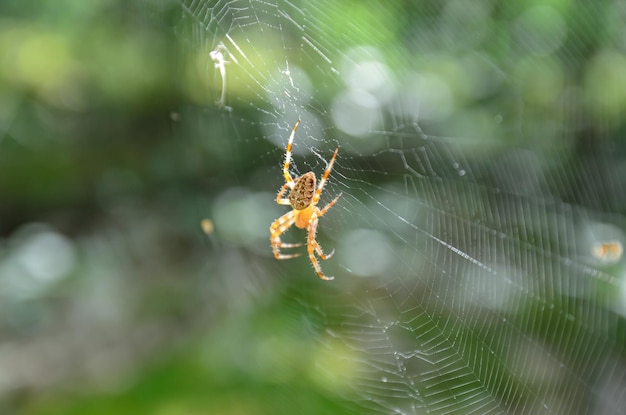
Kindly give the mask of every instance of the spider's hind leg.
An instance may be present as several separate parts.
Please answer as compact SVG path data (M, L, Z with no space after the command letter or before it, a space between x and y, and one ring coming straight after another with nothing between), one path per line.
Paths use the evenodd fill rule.
M314 241L314 247L316 252L320 258L320 259L325 260L326 260L332 257L335 251L335 249L332 250L329 254L325 254L317 241Z
M314 240L315 244L315 250L318 254L319 256L322 260L326 260L330 258L334 254L335 250L334 248L329 254L324 254L322 249L320 245ZM322 209L319 212L316 219L324 215L338 200L342 195L342 193L341 193L337 196Z
M302 246L302 243L283 243L281 240L280 247L283 248L294 248ZM297 254L298 256L302 254Z
M328 276L324 275L321 269L319 262L315 256L315 252L319 255L321 259L325 260L329 258L334 253L334 249L328 256L324 254L321 247L318 243L315 238L318 222L318 217L316 213L314 213L311 218L308 229L307 244L307 250L309 258L319 278L326 280L332 280L335 278L332 276Z
M279 237L292 226L295 221L295 216L292 210L273 222L270 227L270 240L273 253L276 259L286 259L298 257L302 253L286 254L280 253L280 248L292 248L301 246L301 243L283 243Z

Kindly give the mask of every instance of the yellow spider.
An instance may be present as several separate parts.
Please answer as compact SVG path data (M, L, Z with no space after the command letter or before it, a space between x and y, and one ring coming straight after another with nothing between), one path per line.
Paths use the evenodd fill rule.
M280 254L280 248L292 248L301 246L301 243L283 243L279 237L293 225L301 229L307 229L307 249L309 258L319 277L325 280L331 280L335 278L323 274L315 253L324 261L333 255L334 250L326 256L315 238L319 219L341 198L342 192L321 210L316 206L320 198L322 191L331 171L338 152L337 147L316 189L316 178L314 172L308 172L298 177L294 181L289 172L289 167L292 155L292 145L295 133L300 123L298 119L293 128L286 149L285 161L283 167L283 172L286 183L282 186L277 195L276 202L281 205L290 205L293 209L273 222L270 227L270 239L273 252L277 260L292 258L302 255L300 253L292 254ZM282 198L288 187L290 191L288 198Z

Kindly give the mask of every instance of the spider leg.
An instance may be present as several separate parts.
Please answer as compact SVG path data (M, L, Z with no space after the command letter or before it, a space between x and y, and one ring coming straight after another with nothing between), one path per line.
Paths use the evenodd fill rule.
M323 208L317 213L317 217L320 217L324 215L330 208L336 204L338 200L342 195L343 194L342 192L337 196Z
M280 238L281 235L292 226L295 221L295 216L294 211L290 211L273 222L270 227L270 240L273 253L276 259L287 259L297 257L301 255L300 253L290 254L280 254L280 248L291 248L301 246L301 243L283 243Z
M324 254L320 245L315 240L315 250L320 258L320 259L325 260L326 260L333 256L335 251L335 249L334 249L328 254Z
M338 152L338 148L337 147L331 159L328 164L327 168L326 168L320 181L313 198L312 204L316 204L319 200L323 189L326 182L330 174L336 157Z
M283 172L286 183L290 188L293 188L294 182L289 172L289 167L291 159L292 153L292 146L295 133L300 123L300 119L298 119L293 128L290 136L288 142L286 149L285 160L283 167Z
M282 205L290 205L290 202L288 198L284 198L282 197L289 186L289 184L285 183L281 188L278 193L276 199L277 204Z
M327 204L323 209L319 210L316 214L316 222L319 217L323 216L333 205L335 205L338 200L342 195L341 192L337 197ZM322 260L326 260L334 255L335 249L334 249L328 254L324 254L322 249L320 245L314 240L315 250L319 256ZM317 223L316 226L317 228Z
M329 258L334 253L334 249L329 255L325 255L322 250L320 246L315 239L318 222L318 216L317 212L313 212L308 228L307 245L307 250L309 258L317 274L321 279L326 280L332 280L335 278L332 276L327 276L323 274L320 264L315 256L315 251L324 260Z
M323 208L316 212L316 222L319 217L323 216L331 207L335 205L338 200L342 195L341 192L337 197L330 202ZM335 251L334 249L328 254L324 254L319 244L314 240L315 244L315 249L318 254L322 260L326 260L333 255Z

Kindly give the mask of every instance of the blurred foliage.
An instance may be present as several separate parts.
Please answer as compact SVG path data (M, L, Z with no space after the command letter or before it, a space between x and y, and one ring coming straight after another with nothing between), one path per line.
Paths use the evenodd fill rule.
M108 197L98 193L121 191L133 184L114 180L108 186L118 185L121 189L106 189L107 174L117 170L132 177L141 192L149 192L156 178L164 180L182 175L157 159L159 153L181 149L171 140L171 122L168 115L176 106L177 96L174 79L173 40L162 21L153 19L123 2L98 2L87 7L81 2L67 1L63 2L47 2L49 7L29 7L28 2L17 2L11 7L5 3L0 33L1 55L0 83L2 90L0 110L4 132L0 157L5 174L0 177L0 191L11 203L2 203L1 212L5 234L19 224L49 213L51 208L60 210L80 206L79 210L98 209L97 197Z

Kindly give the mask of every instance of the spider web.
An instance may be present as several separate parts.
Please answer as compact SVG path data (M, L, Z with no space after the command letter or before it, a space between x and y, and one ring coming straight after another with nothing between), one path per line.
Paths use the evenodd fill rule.
M619 5L576 5L577 10L539 5L524 7L508 2L429 2L388 6L381 3L181 0L182 20L177 29L186 55L192 57L195 72L184 74L200 106L220 113L222 124L209 126L209 144L224 162L224 179L239 189L224 191L215 202L216 228L227 211L230 216L236 199L259 205L259 214L221 232L222 236L268 258L271 273L298 302L291 318L311 331L323 351L316 365L324 384L337 391L342 400L360 405L360 413L622 413L626 400L626 384L623 269L621 255L625 195L619 144L612 139L622 124L601 98L590 108L580 73L590 60L589 48L613 41L608 30L604 40L582 37ZM320 202L321 206L343 191L342 199L320 221L318 240L326 250L337 249L334 257L320 265L335 281L319 284L306 258L273 263L266 233L270 222L287 211L273 204L276 190L283 184L280 168L288 135L296 119L302 120L294 142L293 175L313 171L320 177L336 145L340 152ZM244 163L253 173L250 177L232 172ZM303 235L289 232L283 236L288 243ZM267 149L251 157L248 147ZM609 101L610 89L601 89Z

